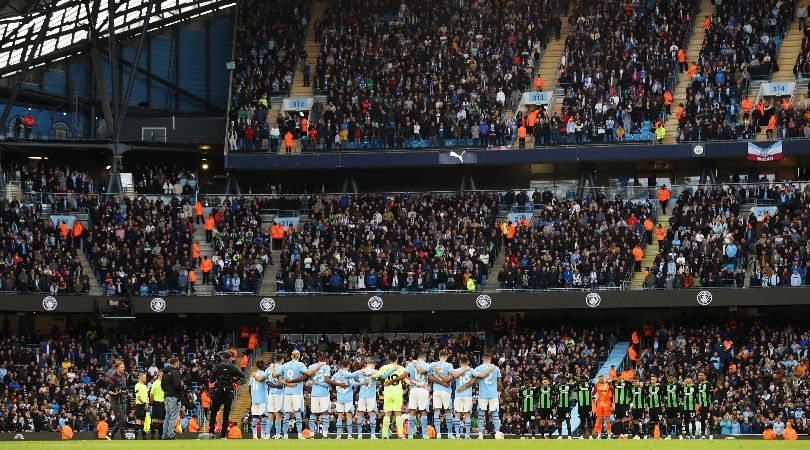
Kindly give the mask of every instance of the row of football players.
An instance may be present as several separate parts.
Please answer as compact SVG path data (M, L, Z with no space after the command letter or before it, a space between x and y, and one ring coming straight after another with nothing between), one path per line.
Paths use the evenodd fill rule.
M654 375L645 383L638 379L630 381L620 378L608 382L602 374L594 384L584 377L578 381L573 379L552 386L546 378L539 385L525 379L519 393L519 406L522 417L522 437L552 437L556 431L558 439L563 439L563 423L570 431L572 410L576 405L579 421L579 439L600 437L604 421L606 425L607 437L631 437L638 439L654 436L656 425L664 439L674 436L681 438L706 437L709 433L710 408L713 389L701 371L696 385L690 377L680 383L671 374L663 384Z
M300 352L294 351L289 362L284 362L283 356L275 356L268 368L262 361L257 361L257 370L251 377L251 412L254 437L281 439L287 438L290 422L294 420L298 438L303 438L304 384L310 385L309 435L326 437L331 425L331 388L335 391L336 438L341 438L346 426L347 438L362 438L362 424L368 419L370 439L377 439L378 399L378 384L383 384L383 422L378 434L385 439L389 438L391 420L395 420L398 438L405 438L403 412L404 386L408 387L408 416L407 439L413 439L418 425L422 439L429 438L428 413L432 389L433 426L437 438L442 439L441 422L444 416L448 439L469 438L472 430L471 419L473 408L473 386L478 386L478 423L484 423L488 411L493 423L496 438L501 438L499 396L501 384L501 372L492 362L492 355L484 353L480 366L472 368L468 356L459 356L459 367L455 368L447 361L449 354L444 351L439 352L439 361L427 363L425 353L420 353L416 359L402 366L396 353L390 351L387 364L376 370L374 361L367 359L365 367L359 370L351 370L351 361L342 360L340 369L333 374L324 354L319 362L306 366L300 361ZM355 387L359 394L355 402ZM484 438L480 430L478 438Z

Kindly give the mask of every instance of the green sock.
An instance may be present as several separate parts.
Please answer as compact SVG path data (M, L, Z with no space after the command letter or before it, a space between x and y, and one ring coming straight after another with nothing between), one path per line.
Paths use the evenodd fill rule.
M389 433L390 420L390 416L389 415L385 415L383 419L382 427L381 432L381 436L387 436Z
M396 417L397 434L401 434L404 429L404 416L400 415Z

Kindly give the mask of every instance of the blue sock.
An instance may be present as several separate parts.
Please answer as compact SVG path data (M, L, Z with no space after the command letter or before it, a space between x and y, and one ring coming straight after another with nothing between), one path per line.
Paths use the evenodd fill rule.
M347 418L346 422L347 424L347 433L350 437L354 432L354 420L352 419Z
M415 417L413 414L409 414L408 417L408 437L411 438L414 436L415 428Z
M479 408L478 413L478 425L479 433L483 433L485 429L485 422L486 414L484 410Z
M252 434L254 438L257 437L257 426L259 422L259 419L255 417L254 416L251 420L251 424Z
M289 429L289 424L290 414L288 413L284 413L283 415L282 426L282 430L286 430L285 431Z
M316 415L312 412L309 417L309 424L310 436L314 436L314 435L316 431Z
M327 414L325 413L320 416L320 417L324 435L328 434L329 433L330 427L330 421L331 417Z
M445 418L447 429L447 433L448 435L453 434L454 430L454 418L452 412L446 412L446 416ZM437 428L437 434L440 430L440 428Z
M278 419L277 419L273 422L275 422L275 434L280 435L286 435L286 430L282 425L282 420Z
M464 420L465 433L465 437L469 438L471 430L471 417L466 417Z
M500 433L501 425L501 421L499 416L499 412L500 411L496 410L491 413L493 422L494 429L496 434ZM570 435L570 430L568 430L568 434Z
M336 433L339 438L342 433L343 431L343 419L339 418L336 421Z
M461 434L461 417L456 417L454 420L454 426L456 436Z
M427 428L428 420L427 415L423 415L422 414L420 426L421 424L421 432L422 436L427 436Z
M303 430L303 415L301 411L296 411L295 416L295 421L296 429L298 434L301 434Z
M376 413L371 414L369 421L370 423L370 432L372 435L377 433L377 417Z
M433 423L437 436L437 437L441 435L441 416L440 411L436 410L434 410Z
M269 425L267 417L262 417L261 422L261 436L268 436L269 434Z

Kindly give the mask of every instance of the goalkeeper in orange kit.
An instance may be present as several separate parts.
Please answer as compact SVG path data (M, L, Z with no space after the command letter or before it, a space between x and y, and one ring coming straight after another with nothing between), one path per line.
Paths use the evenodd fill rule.
M611 384L606 381L604 374L599 374L598 379L593 391L596 398L595 402L592 404L596 419L595 425L593 431L592 438L598 438L601 433L603 420L606 422L607 434L609 438L612 434L611 416L613 407L613 388Z

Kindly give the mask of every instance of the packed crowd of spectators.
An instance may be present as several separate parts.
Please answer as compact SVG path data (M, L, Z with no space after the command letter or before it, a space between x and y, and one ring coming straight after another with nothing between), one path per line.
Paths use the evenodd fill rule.
M0 291L20 293L49 293L53 295L63 294L84 293L89 292L89 276L83 272L78 256L81 232L77 239L73 239L73 229L63 225L67 235L60 228L61 224L55 224L41 215L40 205L31 205L3 200L0 204L0 270Z
M639 355L637 365L640 376L648 378L653 375L664 379L672 373L679 382L690 376L695 380L697 373L704 372L712 386L710 411L712 431L719 434L761 434L769 425L780 435L789 419L798 433L803 434L809 432L807 414L810 410L810 384L808 384L810 340L809 329L790 326L775 326L758 323L744 324L731 320L728 324L720 326L709 324L690 327L661 327L655 333L652 340Z
M177 356L181 362L180 369L186 389L181 400L180 414L186 424L190 416L197 414L202 393L207 384L214 354L230 346L227 337L220 334L182 331L170 332L145 329L127 333L119 330L110 334L89 324L67 330L53 330L47 333L22 335L10 333L7 323L0 352L0 432L56 431L66 424L76 431L94 431L98 421L103 420L111 426L110 400L107 394L108 380L114 371L113 362L119 360L124 362L129 379L127 384L130 388L136 383L138 373L147 373L147 385L156 379L158 370L163 369L172 356ZM134 407L127 408L130 422L134 422Z
M242 197L237 199L228 199L221 206L214 209L212 214L215 222L212 244L214 251L212 258L212 282L216 290L222 292L249 292L258 293L266 265L272 262L270 253L271 239L266 225L263 230L261 222L261 212L263 202L258 199Z
M806 238L809 229L807 200L810 193L809 187L788 183L775 183L743 187L730 186L723 189L706 189L684 190L678 197L659 253L645 278L645 288L730 287L750 287L805 286L809 284ZM763 211L762 215L750 214L745 217L740 205L755 200L761 205L771 205L775 212Z
M734 1L717 4L712 15L703 22L706 35L698 61L691 61L687 74L693 83L687 89L687 101L679 119L680 139L689 141L694 140L753 138L767 119L761 110L748 107L748 115L741 107L741 102L747 95L749 81L754 78L767 78L773 71L778 71L777 60L778 49L794 16L794 2L777 0L759 0L750 2Z
M85 172L79 171L66 166L55 164L42 160L34 164L27 161L19 162L12 159L4 168L9 171L10 176L6 179L20 181L22 191L28 193L63 193L86 194L96 193L98 189L96 181Z
M541 124L550 122L555 131L552 143L561 139L566 142L608 141L630 139L652 140L653 136L650 132L657 122L666 120L665 92L670 94L677 81L678 55L684 50L694 15L694 3L688 0L672 1L655 0L646 2L632 1L621 7L610 1L588 2L574 1L569 16L569 33L560 66L559 83L567 89L559 117L554 110L551 116L542 115Z
M413 292L456 290L474 290L486 284L490 269L498 250L497 232L494 227L498 209L498 195L477 193L439 196L413 194L390 196L370 194L332 199L312 197L309 201L310 218L286 237L277 282L278 291L299 293L324 291L335 292L374 290Z
M144 166L136 165L131 171L133 178L133 182L136 192L140 194L190 195L197 191L198 184L197 176L195 171L177 165L167 166Z
M519 192L514 198L518 206L527 206L536 212L531 220L522 218L518 223L509 223L504 238L505 263L498 274L498 280L502 289L592 288L599 287L624 288L624 282L633 274L635 260L633 251L637 246L643 252L644 242L644 231L643 224L647 218L655 219L655 207L646 202L629 202L620 197L608 198L603 194L588 194L584 198L558 199L548 190L542 192L535 190L530 201L526 192Z
M231 102L228 113L230 150L253 150L263 135L268 134L267 116L270 96L287 94L290 90L298 61L306 59L303 43L306 35L310 13L310 3L291 0L277 0L267 1L252 0L239 3L238 21L236 30L235 67L233 73L231 91Z
M121 202L111 198L93 208L90 212L93 228L85 234L85 251L105 295L167 295L172 294L183 295L189 292L189 271L194 269L191 254L193 210L188 201L174 198L165 204L162 200L126 199Z

